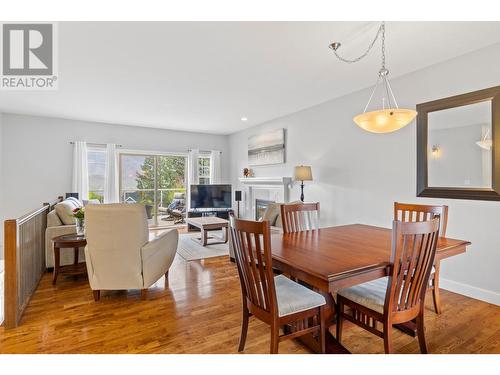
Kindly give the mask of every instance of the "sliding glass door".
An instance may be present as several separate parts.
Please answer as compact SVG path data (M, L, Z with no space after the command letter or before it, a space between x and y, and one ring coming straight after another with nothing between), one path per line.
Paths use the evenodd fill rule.
M163 226L170 225L174 222L166 210L172 201L175 193L186 193L186 156L182 155L163 155L132 153L120 153L120 202L139 203L146 205L148 216L151 226Z

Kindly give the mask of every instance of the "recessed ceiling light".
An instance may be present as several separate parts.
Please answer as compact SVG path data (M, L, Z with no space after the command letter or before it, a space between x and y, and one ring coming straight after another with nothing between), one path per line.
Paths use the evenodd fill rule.
M243 117L242 116L241 121L245 122L249 120L248 119L247 117Z

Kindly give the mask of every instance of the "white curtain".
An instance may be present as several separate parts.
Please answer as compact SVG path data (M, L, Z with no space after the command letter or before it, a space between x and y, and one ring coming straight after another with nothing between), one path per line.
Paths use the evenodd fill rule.
M187 191L188 207L191 207L190 200L190 193L191 189L190 186L199 183L198 172L198 167L199 149L192 149L194 150L189 150L188 155L188 187Z
M211 151L210 160L210 183L213 184L220 184L221 182L221 151L213 150Z
M89 196L89 184L88 167L87 150L87 146L86 142L82 141L75 141L74 144L73 165L72 186L72 192L77 192L80 200L87 200Z
M118 178L118 164L117 159L116 144L107 144L106 147L105 180L104 178L104 203L119 203Z

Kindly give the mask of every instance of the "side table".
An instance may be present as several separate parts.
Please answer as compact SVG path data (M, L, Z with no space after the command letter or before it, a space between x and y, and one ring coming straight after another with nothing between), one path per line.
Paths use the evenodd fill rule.
M78 262L79 252L79 247L85 247L87 243L86 239L84 235L69 234L56 237L52 239L53 243L54 258L54 262L53 277L52 283L56 284L57 279L58 275L61 270L60 261L60 253L61 249L66 248L70 248L74 249L74 261L73 265L61 267L65 274L77 275L86 274L86 268L83 262L83 266L79 266Z

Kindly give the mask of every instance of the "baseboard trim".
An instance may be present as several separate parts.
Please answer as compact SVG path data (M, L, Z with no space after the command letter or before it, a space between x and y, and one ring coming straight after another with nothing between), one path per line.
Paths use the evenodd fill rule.
M490 303L495 305L500 306L500 294L492 291L457 282L449 279L445 279L441 277L439 281L440 288L447 290L470 297L476 299Z

